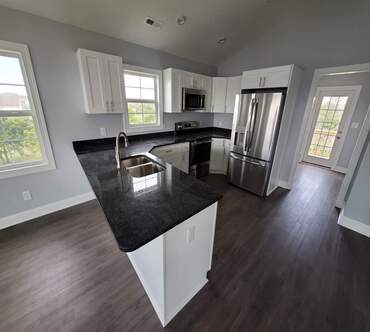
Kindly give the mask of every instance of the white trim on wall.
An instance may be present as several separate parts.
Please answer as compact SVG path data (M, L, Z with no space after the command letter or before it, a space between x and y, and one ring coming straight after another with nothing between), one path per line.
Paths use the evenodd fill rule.
M364 123L359 134L356 144L351 157L347 171L342 183L336 202L336 207L341 208L343 207L345 202L345 198L354 174L366 141L368 135L370 131L370 105L364 120Z
M302 147L305 141L306 133L306 129L308 124L312 122L312 109L314 105L314 99L317 87L319 82L320 76L327 75L343 74L357 72L366 72L370 71L370 63L363 63L365 64L360 64L344 66L324 68L318 69L315 70L310 89L303 118L300 129L300 134L298 138L298 141L294 155L293 164L292 168L290 172L288 181L289 187L292 187L295 174L297 169L298 163L302 156L301 155Z
M32 64L30 53L27 45L6 41L0 40L0 51L2 52L11 54L19 59L20 64L28 98L31 106L30 111L25 112L25 115L29 115L33 117L33 122L36 129L36 133L41 150L42 156L42 160L33 163L27 162L19 164L10 165L6 167L1 167L0 172L0 179L23 175L32 173L52 170L56 168L55 161L45 120L36 80ZM20 112L17 111L13 113L20 113ZM12 112L8 112L11 116Z
M0 218L0 229L2 229L21 223L55 212L66 208L86 202L95 199L95 196L93 192L89 192L87 193L75 196L62 200L50 203L45 205L8 216Z
M349 130L353 115L357 106L358 100L362 89L362 85L353 85L351 86L332 86L318 87L316 88L315 101L320 100L320 96L327 95L339 96L341 93L349 95L349 104L347 110L343 116L339 129L342 130L341 138L334 146L332 152L335 155L329 161L323 160L321 161L317 158L308 156L308 152L310 143L316 123L318 115L318 105L314 103L311 112L309 126L305 127L304 142L302 146L300 159L303 160L326 167L330 167L333 171L334 168L341 169L345 169L337 165L340 156L344 145L345 139Z
M365 236L370 237L370 226L356 220L350 218L344 215L344 209L342 209L338 219L338 224L351 230L361 234Z

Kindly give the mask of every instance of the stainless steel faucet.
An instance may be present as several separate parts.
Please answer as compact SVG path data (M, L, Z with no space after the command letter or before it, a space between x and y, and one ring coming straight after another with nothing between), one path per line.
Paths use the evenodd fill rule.
M124 136L124 147L127 147L128 143L127 135L122 131L119 131L117 134L116 138L115 153L115 157L117 164L117 169L120 169L121 167L120 149L120 137Z

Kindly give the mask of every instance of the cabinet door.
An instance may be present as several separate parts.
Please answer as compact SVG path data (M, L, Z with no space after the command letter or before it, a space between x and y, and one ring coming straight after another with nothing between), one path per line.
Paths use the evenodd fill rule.
M105 61L101 53L79 49L77 53L84 97L85 105L85 113L105 113L109 111L109 105L106 100L105 77Z
M123 75L122 60L120 57L113 56L107 55L106 57L106 97L109 104L109 111L113 113L121 113L125 110L124 103L124 96L122 80Z
M238 77L229 77L227 81L226 105L226 113L230 113L232 114L234 113L235 103L235 99L237 94L240 94L241 90L241 76L236 76Z
M182 111L182 79L181 81L182 76L182 72L174 69L171 76L172 82L171 81L172 89L172 112L173 112L177 113Z
M267 73L263 78L263 87L269 88L280 87L287 87L289 84L291 70L289 69L286 70L280 71L272 71Z
M221 77L214 77L213 79L212 94L212 112L219 113L224 113L225 111L226 96L227 82L227 78Z
M243 72L242 79L241 88L244 89L252 89L261 87L262 77L261 78L261 73L258 71L252 70L254 71L249 71Z
M193 88L194 81L194 77L193 77L192 73L187 72L185 71L181 71L181 75L182 89L183 87L188 88Z

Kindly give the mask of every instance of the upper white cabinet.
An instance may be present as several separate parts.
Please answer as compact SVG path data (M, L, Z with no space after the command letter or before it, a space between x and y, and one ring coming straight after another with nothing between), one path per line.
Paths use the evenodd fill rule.
M85 105L85 113L122 113L125 109L125 98L123 88L123 78L122 57L111 55L83 49L78 49L77 54L83 90Z
M168 113L175 113L182 112L182 88L188 88L201 89L206 91L206 106L204 111L210 111L211 92L212 86L212 78L207 76L189 72L173 68L168 68L163 71L164 97L164 111Z
M284 87L288 87L289 85L292 70L293 66L288 64L287 66L283 66L267 68L247 71L243 72L241 88L244 89L265 88Z
M227 78L223 77L214 77L213 79L212 94L212 106L211 108L212 112L220 113L224 113L226 108L226 96L227 82Z
M241 76L234 77L213 77L212 100L212 112L217 113L233 113L234 111L235 102L236 94L240 93L241 89Z
M233 114L234 112L235 103L236 95L241 93L241 82L242 78L241 76L237 76L235 77L228 77L227 83L226 104L225 112Z

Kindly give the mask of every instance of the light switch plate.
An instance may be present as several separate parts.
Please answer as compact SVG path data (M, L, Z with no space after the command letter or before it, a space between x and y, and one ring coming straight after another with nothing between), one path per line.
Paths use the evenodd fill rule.
M351 125L352 130L353 129L357 129L359 127L359 123L357 122L352 122Z
M31 200L32 198L31 192L28 190L22 192L22 196L25 201Z
M100 134L102 137L106 137L107 135L107 129L105 128L100 128Z

